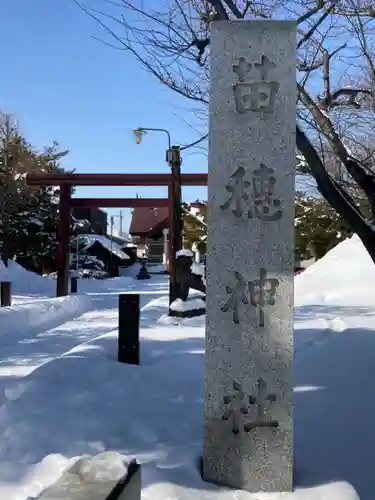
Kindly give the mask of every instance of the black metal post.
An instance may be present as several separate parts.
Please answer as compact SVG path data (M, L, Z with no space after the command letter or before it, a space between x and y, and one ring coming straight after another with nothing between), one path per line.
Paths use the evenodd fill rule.
M70 237L71 203L71 197L72 189L71 185L61 185L60 188L59 214L58 231L58 242L56 259L57 265L56 296L59 297L68 295L69 283L69 241Z
M139 294L119 294L119 316L118 339L118 361L123 363L140 365L140 360L139 329L140 329L140 309Z
M11 287L11 282L1 282L0 287L0 295L1 297L0 301L1 303L1 307L10 307L11 305L12 300Z
M78 291L78 277L74 276L72 277L71 278L71 292L72 294L76 294Z

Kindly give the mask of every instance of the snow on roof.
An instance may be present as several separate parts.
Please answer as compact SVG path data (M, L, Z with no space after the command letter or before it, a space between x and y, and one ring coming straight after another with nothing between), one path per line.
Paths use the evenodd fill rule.
M201 214L200 209L196 207L188 206L183 206L182 208L185 213L189 215L195 219L201 224L206 227L207 227L207 224L205 223L203 214Z
M130 258L126 253L122 251L122 246L121 246L113 240L111 243L110 237L93 233L91 234L85 234L79 236L85 241L85 246L83 250L87 250L96 242L100 243L103 247L110 251L119 258L123 260L129 260Z

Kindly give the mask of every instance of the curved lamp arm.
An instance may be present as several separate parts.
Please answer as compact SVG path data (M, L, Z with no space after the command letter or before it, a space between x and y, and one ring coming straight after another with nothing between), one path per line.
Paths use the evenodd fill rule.
M166 134L167 134L168 140L168 149L171 149L171 137L169 131L165 129L159 128L149 128L139 127L137 128L132 131L135 136L136 142L138 144L140 144L144 135L146 135L148 131L162 132Z

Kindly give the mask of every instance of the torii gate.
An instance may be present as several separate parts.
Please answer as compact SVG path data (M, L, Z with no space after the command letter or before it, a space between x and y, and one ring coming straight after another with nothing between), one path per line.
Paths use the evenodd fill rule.
M72 208L85 206L90 207L123 208L150 207L154 208L168 206L169 222L169 251L170 273L170 303L175 299L175 265L176 252L181 249L182 245L181 189L181 185L190 186L207 186L207 173L200 173L180 174L179 167L168 174L157 173L149 174L145 173L133 174L128 173L120 174L107 174L103 173L91 174L27 174L26 183L31 186L59 186L60 190L58 230L58 242L56 259L57 263L57 281L56 296L68 295L69 249L71 213ZM168 199L152 198L72 198L72 189L76 186L168 186Z

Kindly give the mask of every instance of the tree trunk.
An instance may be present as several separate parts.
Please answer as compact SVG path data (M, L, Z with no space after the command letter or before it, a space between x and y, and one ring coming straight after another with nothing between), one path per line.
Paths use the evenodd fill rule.
M10 237L9 224L10 223L9 216L6 212L6 210L4 210L2 220L3 229L2 234L3 239L2 246L2 259L5 266L8 267L8 262L10 257L9 240Z
M297 147L303 155L310 167L313 175L317 183L318 188L321 193L328 202L339 214L359 237L367 250L375 264L375 236L373 227L366 221L359 210L356 206L354 201L347 192L343 190L340 186L330 175L326 170L323 165L318 154L303 131L297 125L296 134L296 141Z

